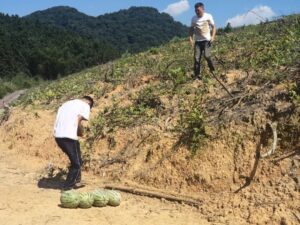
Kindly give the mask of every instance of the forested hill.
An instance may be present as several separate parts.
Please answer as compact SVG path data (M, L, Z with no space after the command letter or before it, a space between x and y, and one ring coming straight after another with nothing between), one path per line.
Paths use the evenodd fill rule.
M20 73L34 77L38 77L46 79L56 79L58 75L65 75L99 63L103 63L108 61L117 57L117 53L115 52L110 44L104 41L97 40L91 40L87 38L56 27L45 26L39 23L25 20L16 16L11 16L0 14L0 78L6 78L13 77Z
M129 9L96 17L89 16L79 12L76 9L68 7L55 7L42 11L38 11L25 17L11 16L5 15L0 13L0 98L4 95L17 89L27 88L37 83L41 80L51 80L83 69L98 64L100 64L119 57L126 52L138 52L156 46L163 44L176 37L182 37L187 35L187 27L178 22L175 22L172 17L164 13L159 13L155 8L141 7L133 7Z
M132 7L128 9L95 17L89 16L82 13L73 8L64 6L60 6L33 13L24 18L36 21L38 21L43 24L51 24L63 28L81 35L96 39L104 39L108 41L121 53L126 51L131 52L136 52L147 49L149 47L160 45L170 40L175 36L182 37L187 36L187 27L178 22L174 21L172 17L165 13L159 13L156 9L148 7Z
M57 78L83 69L94 65L103 63L118 57L119 55L109 43L100 39L96 40L92 40L59 28L43 25L37 22L33 22L25 20L16 16L11 16L0 14L0 98L8 93L18 89L28 88L38 83L42 80L52 80Z

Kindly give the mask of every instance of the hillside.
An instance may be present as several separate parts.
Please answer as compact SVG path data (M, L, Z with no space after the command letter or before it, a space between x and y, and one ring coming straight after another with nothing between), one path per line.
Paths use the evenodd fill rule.
M42 25L37 22L31 22L15 16L11 16L0 14L0 79L1 83L0 88L0 98L5 94L16 89L27 88L41 80L55 80L58 76L62 76L79 71L87 67L103 63L116 58L119 54L112 48L110 44L102 40L93 41L89 39L73 33L58 28Z
M178 22L174 21L172 17L165 13L159 13L157 9L146 7L132 7L128 9L119 11L114 13L110 13L96 17L89 16L82 13L73 8L64 6L58 6L46 10L34 12L24 18L35 21L38 21L43 24L49 24L63 28L81 35L89 37L98 40L99 38L106 40L114 46L119 53L130 52L136 52L165 43L176 36L181 37L187 36L187 27Z
M300 136L300 63L300 15L291 15L270 23L243 27L218 37L214 45L213 56L217 68L217 73L234 97L229 96L211 76L205 67L203 82L191 80L193 51L187 40L175 39L163 46L133 55L128 55L109 63L91 68L30 90L12 109L2 112L0 135L7 154L27 155L45 164L53 163L57 174L62 168L67 160L57 147L52 136L52 132L56 111L60 104L69 99L89 94L96 98L96 105L92 112L92 119L86 126L86 136L81 140L85 171L96 176L95 180L103 184L110 183L146 189L178 196L188 196L201 203L197 209L200 218L205 220L208 224L298 224L300 216L299 202ZM275 152L269 156L264 156L273 145Z
M176 22L168 15L164 13L159 13L155 8L139 7L133 7L129 9L97 17L91 17L77 11L76 9L68 7L54 7L43 11L38 11L32 14L22 18L0 14L0 44L1 51L0 74L0 98L9 93L15 90L27 88L34 86L45 80L51 80L76 72L85 68L103 63L121 56L124 52L136 52L145 50L151 47L160 45L169 41L175 37L183 37L187 35L187 27L178 22Z

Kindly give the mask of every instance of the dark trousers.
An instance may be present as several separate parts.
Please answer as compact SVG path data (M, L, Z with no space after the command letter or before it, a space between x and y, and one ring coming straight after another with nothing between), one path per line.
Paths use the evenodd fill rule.
M82 160L81 156L80 145L78 140L74 140L67 138L55 138L57 144L68 157L70 161L71 165L70 164L69 170L66 181L64 186L67 187L73 187L76 183L80 181L81 177L81 170Z
M194 73L195 77L201 77L200 72L201 74L201 60L203 53L205 58L208 64L210 71L214 71L215 70L211 57L211 43L208 41L198 41L200 42L195 42L194 57Z

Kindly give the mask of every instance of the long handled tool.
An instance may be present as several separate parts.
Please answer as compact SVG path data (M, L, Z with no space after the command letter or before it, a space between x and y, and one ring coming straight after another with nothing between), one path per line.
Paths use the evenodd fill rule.
M226 87L219 79L214 73L213 71L210 71L212 75L219 83L229 95L229 96L233 98L233 96Z
M226 87L219 79L214 73L213 71L210 71L212 75L224 89L229 95L229 96L233 98L234 97L229 91Z

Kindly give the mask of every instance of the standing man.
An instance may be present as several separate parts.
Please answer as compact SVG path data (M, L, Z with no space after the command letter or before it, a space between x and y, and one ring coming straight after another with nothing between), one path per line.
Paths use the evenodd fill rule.
M210 70L212 73L215 69L213 63L211 59L211 45L215 38L216 34L216 29L212 15L205 12L203 3L195 3L195 11L196 15L192 19L191 26L189 32L189 40L192 46L194 45L194 75L195 79L201 79L201 67L200 63L203 52L204 56L208 64Z
M89 120L90 111L93 106L94 102L92 98L88 96L85 96L80 99L71 100L63 104L58 110L58 111L54 127L54 136L57 144L68 157L71 163L67 177L67 178L63 187L64 190L68 190L74 188L76 183L79 183L81 180L81 169L82 161L79 141L78 140L78 136L83 136L83 129L81 123L84 120Z

